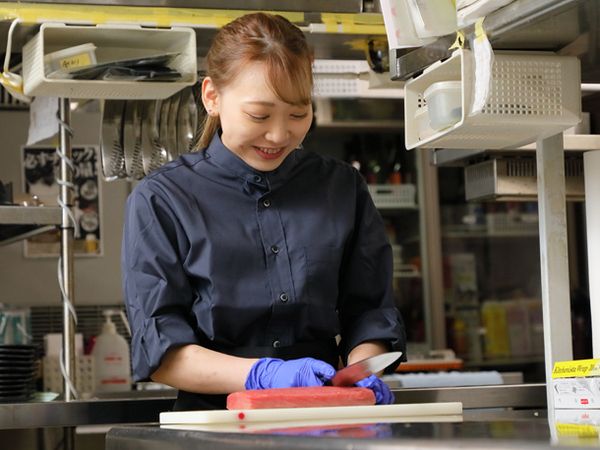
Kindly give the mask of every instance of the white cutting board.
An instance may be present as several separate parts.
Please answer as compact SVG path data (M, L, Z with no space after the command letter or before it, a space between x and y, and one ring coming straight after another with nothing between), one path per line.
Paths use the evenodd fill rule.
M289 431L294 430L302 432L306 427L328 429L353 425L359 426L388 423L433 423L452 422L457 423L463 421L463 417L460 413L456 415L438 415L416 416L380 417L357 418L341 419L334 418L314 420L306 420L279 422L248 422L226 423L192 424L160 424L161 428L169 429L195 431L224 432L251 433L264 431L275 432L283 430Z
M379 418L409 416L452 415L462 414L462 403L458 402L443 403L400 404L388 405L350 406L298 408L258 409L234 410L188 411L166 412L160 413L160 424L213 424L269 422L279 422L309 420L322 420L362 418L367 419L373 417Z

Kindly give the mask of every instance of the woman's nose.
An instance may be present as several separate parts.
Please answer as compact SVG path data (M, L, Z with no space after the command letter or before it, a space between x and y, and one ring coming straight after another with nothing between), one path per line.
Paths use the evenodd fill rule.
M271 123L266 135L266 139L276 144L285 144L289 137L290 133L289 128L287 122L283 121L274 121Z

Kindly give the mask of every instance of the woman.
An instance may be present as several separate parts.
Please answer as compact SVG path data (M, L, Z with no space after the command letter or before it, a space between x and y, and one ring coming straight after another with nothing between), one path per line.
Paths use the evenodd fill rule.
M151 379L179 388L175 410L224 408L226 393L247 389L322 385L333 376L340 360L348 364L390 350L405 350L404 328L393 302L391 282L392 258L381 219L358 172L346 164L299 148L312 122L312 57L302 32L281 16L258 13L241 17L219 30L207 55L208 73L202 84L202 99L208 115L198 152L187 154L155 171L138 184L128 199L122 258L126 304L132 331L132 358L135 379ZM380 379L373 375L357 384L373 389L378 403L393 403L393 395Z

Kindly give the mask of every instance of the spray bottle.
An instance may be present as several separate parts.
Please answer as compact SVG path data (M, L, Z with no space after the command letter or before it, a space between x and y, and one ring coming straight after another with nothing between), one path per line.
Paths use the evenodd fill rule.
M103 311L105 318L101 334L97 336L95 344L92 353L94 358L95 378L95 392L126 391L131 390L131 378L130 355L128 343L122 336L117 333L116 327L111 318L114 315L120 315L129 332L129 327L122 311L117 311L108 309Z

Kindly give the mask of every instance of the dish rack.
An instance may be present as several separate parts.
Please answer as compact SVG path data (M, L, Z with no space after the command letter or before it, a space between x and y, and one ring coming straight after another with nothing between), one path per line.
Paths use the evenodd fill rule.
M419 148L474 148L497 149L528 144L540 138L551 136L571 127L580 121L581 109L580 85L581 81L579 60L575 57L523 52L495 53L489 95L484 110L473 115L469 115L474 81L474 56L470 50L459 49L447 60L435 63L422 74L405 83L405 143L407 149ZM461 116L458 122L444 129L436 130L430 126L424 92L430 85L442 81L461 81Z
M368 189L375 205L379 209L383 209L416 208L416 186L413 184L401 184L397 185L393 184L369 184Z
M83 99L152 99L167 98L187 86L194 84L197 79L196 35L192 28L153 29L130 26L99 25L95 26L75 26L53 23L44 23L37 34L23 46L23 72L24 92L29 96L46 96ZM95 56L97 64L154 56L162 54L175 53L169 64L170 68L178 71L182 75L178 81L87 80L61 79L47 78L45 55L92 43L95 47Z

